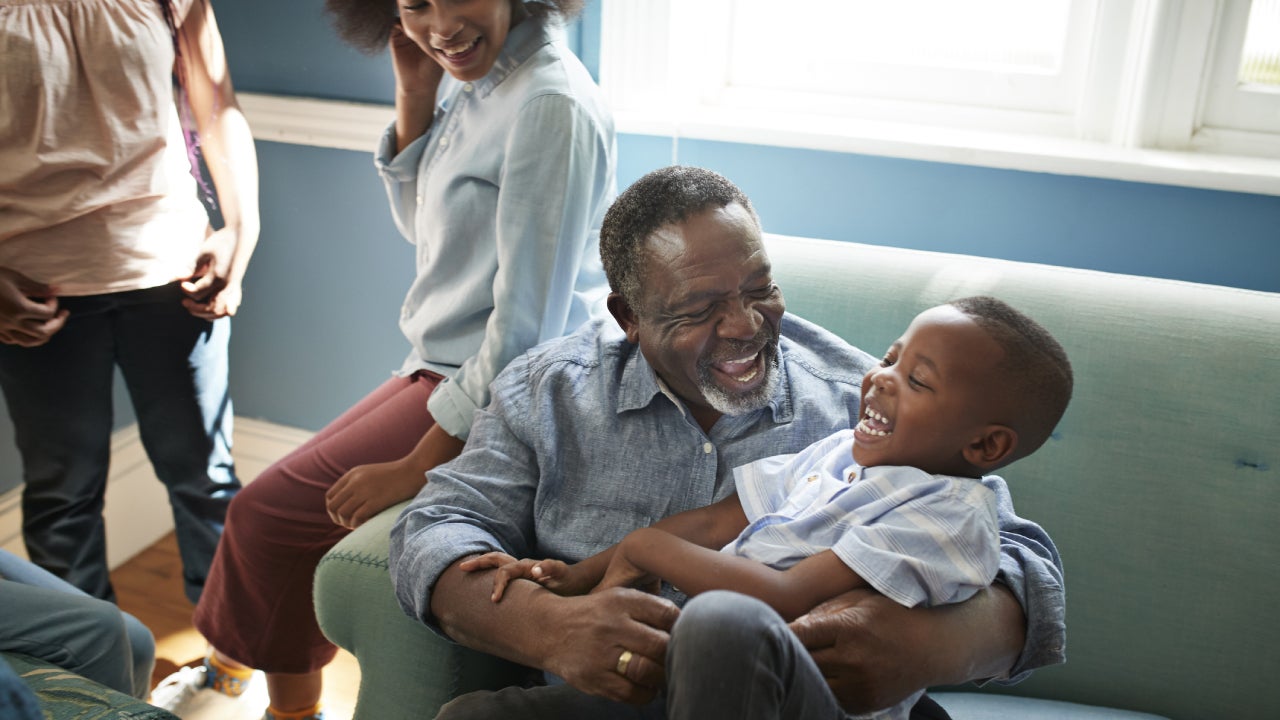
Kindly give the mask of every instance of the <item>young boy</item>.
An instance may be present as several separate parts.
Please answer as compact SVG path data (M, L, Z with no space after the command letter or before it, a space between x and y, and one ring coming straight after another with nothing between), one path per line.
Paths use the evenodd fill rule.
M862 382L861 421L793 455L762 459L734 470L737 492L707 507L675 515L627 535L618 545L572 566L556 560L516 560L497 552L467 561L464 570L496 567L494 602L512 578L529 578L560 594L578 594L618 586L653 587L663 579L690 596L717 589L732 590L764 601L788 621L845 591L868 586L906 606L961 602L992 582L999 566L999 541L993 495L977 478L1031 453L1044 443L1065 411L1072 389L1072 372L1063 348L1044 328L1003 302L988 296L960 299L922 312ZM905 718L922 692L874 717Z

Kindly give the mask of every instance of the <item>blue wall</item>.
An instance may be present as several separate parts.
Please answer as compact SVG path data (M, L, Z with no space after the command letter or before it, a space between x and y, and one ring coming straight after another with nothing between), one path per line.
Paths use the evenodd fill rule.
M677 161L716 169L738 183L754 201L767 231L980 255L1280 292L1280 197L1255 195L796 149L681 139ZM396 327L400 299L412 276L413 252L395 231L368 153L258 142L264 232L245 284L245 303L235 321L231 351L236 414L315 430L386 378L408 350ZM238 90L389 104L393 89L387 56L365 57L339 43L328 26L320 0L268 3L245 0L213 0ZM619 140L621 187L673 159L672 139L628 134ZM598 0L594 1L570 32L570 43L592 69L598 66L600 40ZM0 421L0 492L17 484L19 467L8 422ZM121 396L118 427L133 421L126 399Z

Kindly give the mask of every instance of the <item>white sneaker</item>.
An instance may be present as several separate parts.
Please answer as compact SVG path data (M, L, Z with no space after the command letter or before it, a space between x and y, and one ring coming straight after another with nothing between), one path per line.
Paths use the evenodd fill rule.
M262 717L269 704L265 679L260 671L255 671L240 696L232 696L214 689L209 685L208 668L205 664L194 667L183 667L160 682L152 692L150 699L151 704L166 710L184 720L257 720Z

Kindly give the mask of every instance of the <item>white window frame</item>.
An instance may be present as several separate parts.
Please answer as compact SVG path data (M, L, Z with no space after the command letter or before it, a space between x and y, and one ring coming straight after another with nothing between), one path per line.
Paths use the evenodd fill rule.
M1092 23L1093 35L1086 72L1072 107L1034 111L924 104L897 100L857 101L858 116L847 114L854 104L847 99L775 92L768 97L727 84L728 18L735 0L603 0L600 80L622 132L673 137L673 160L678 161L678 139L689 138L809 148L1280 195L1280 129L1254 123L1225 124L1222 117L1240 118L1241 102L1258 106L1245 117L1280 118L1280 94L1251 92L1238 88L1234 78L1250 0L1078 0L1072 16ZM693 80L686 68L705 70ZM931 125L903 119L929 117Z

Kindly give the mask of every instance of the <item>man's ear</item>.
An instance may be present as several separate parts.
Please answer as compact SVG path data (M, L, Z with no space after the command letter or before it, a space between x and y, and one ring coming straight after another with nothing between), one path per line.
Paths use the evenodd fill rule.
M639 333L638 328L638 317L627 301L618 292L611 292L608 296L606 302L607 308L616 321L626 334L627 341L633 344L638 344Z
M1015 430L1005 425L994 424L984 427L980 435L963 448L962 455L968 463L984 472L998 466L1007 461L1017 448L1018 436Z

